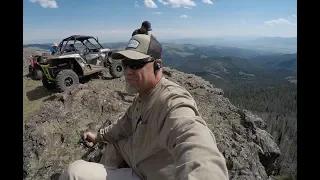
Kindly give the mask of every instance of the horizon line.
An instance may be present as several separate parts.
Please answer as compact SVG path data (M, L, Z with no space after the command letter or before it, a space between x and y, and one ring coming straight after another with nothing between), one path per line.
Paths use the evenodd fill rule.
M190 37L172 38L164 38L163 41L179 40L192 39L211 39L217 38L230 37L234 36L235 37L251 37L249 36L243 36L227 35L229 36L225 36L207 37ZM24 43L23 41L23 45L34 44L50 44L54 43L52 41L56 41L58 39L40 39L36 40L26 40L29 41L42 41L42 42ZM286 39L293 38L297 38L297 36L288 37L276 36L250 36L253 38L282 38ZM98 43L122 43L128 41L126 40L122 40L118 41L101 41ZM45 41L50 41L52 42L43 42ZM58 41L60 42L62 39Z

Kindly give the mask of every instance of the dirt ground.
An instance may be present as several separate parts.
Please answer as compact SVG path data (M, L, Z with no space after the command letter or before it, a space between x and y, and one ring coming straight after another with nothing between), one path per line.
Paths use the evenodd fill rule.
M24 119L32 112L40 107L41 103L50 97L53 93L45 89L42 85L41 81L37 80L32 80L31 78L24 76L23 79L23 119Z

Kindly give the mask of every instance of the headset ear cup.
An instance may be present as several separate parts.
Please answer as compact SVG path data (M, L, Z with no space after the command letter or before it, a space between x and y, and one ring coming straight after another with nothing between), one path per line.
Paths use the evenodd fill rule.
M154 62L154 70L155 72L161 68L161 65L158 63Z

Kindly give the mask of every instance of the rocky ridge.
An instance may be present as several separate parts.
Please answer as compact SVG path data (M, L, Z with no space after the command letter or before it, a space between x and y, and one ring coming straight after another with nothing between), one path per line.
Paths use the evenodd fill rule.
M23 154L24 162L23 166L24 170L24 179L57 179L62 170L71 162L85 157L88 150L78 143L80 136L84 130L89 129L95 131L107 122L111 122L121 116L130 105L133 98L122 93L124 88L124 78L117 79L94 79L85 84L80 84L69 91L58 94L54 94L45 100L42 106L25 120L25 127L23 143L24 152ZM277 172L277 168L275 164L276 159L280 156L281 152L271 136L266 130L266 123L259 117L246 110L240 109L231 104L229 100L223 96L223 90L213 87L213 85L199 77L191 74L187 74L168 68L164 68L164 75L169 79L186 88L192 95L196 101L201 115L215 135L218 147L225 157L227 161L227 166L229 171L230 179L235 180L242 180L271 179L271 175ZM93 161L98 161L99 156L97 156ZM103 148L98 153L102 152Z

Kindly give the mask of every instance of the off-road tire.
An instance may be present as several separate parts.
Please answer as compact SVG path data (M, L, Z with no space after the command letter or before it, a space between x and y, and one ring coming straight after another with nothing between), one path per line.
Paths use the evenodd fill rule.
M28 67L29 75L33 75L33 68L30 64Z
M122 64L123 63L115 62L113 63L111 63L109 67L109 71L112 77L114 78L118 78L123 76L124 74L124 68Z
M42 71L38 69L39 70L35 70L34 74L34 78L37 80L41 80L43 76L43 75Z
M48 80L46 76L44 74L42 77L42 83L45 88L49 90L52 90L56 88L56 85L54 81L52 81Z
M78 84L79 82L79 78L78 76L73 70L69 69L63 69L65 70L61 70L57 75L55 80L57 87L56 87L58 91L63 92L65 91L74 85Z

